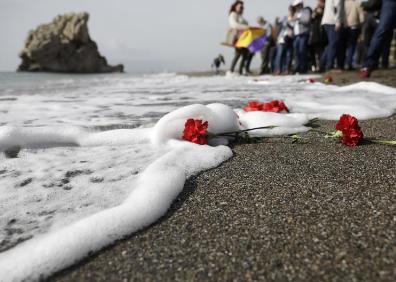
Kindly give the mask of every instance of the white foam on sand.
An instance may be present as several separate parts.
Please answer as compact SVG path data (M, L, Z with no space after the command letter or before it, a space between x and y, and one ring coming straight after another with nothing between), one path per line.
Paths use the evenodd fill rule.
M182 191L185 181L188 177L201 171L218 165L233 155L228 147L223 146L213 147L182 144L164 155L146 168L129 194L127 199L118 205L101 211L67 226L36 237L10 250L0 254L0 272L2 281L19 281L26 278L37 280L41 275L47 275L74 263L92 251L96 251L105 246L152 223L165 213L174 199Z
M265 76L253 81L244 77L230 78L189 78L172 74L138 77L114 77L79 79L61 79L27 87L21 86L0 91L0 120L5 126L0 127L0 152L17 145L22 148L18 158L10 159L0 154L0 281L38 280L70 265L97 250L158 220L166 211L182 189L187 178L204 170L218 166L233 155L227 146L201 146L181 141L185 121L189 118L208 120L210 133L219 133L264 126L278 126L273 129L251 131L250 136L273 136L307 131L306 123L312 118L337 119L342 113L351 113L362 119L391 116L396 110L396 89L373 83L363 83L342 87L305 83L307 77L300 76L276 78ZM283 99L292 113L244 112L240 109L250 100L268 101L274 99ZM219 139L211 144L227 144L227 139ZM35 93L24 93L33 88ZM125 129L114 129L121 125Z
M261 129L250 131L249 135L253 137L265 137L285 135L296 133L305 132L309 130L309 127L303 126L309 122L309 118L307 114L297 114L299 113L284 114L268 112L245 112L239 109L237 112L240 118L240 121L243 129L256 128L261 127L276 126L275 128L269 129Z
M181 141L183 126L173 128L176 124L185 122L187 117L208 118L217 130L238 129L236 114L227 106L219 104L207 106L199 105L190 106L164 116L165 122L159 122L153 130L146 129L113 130L108 132L92 133L80 129L18 128L4 127L0 129L0 147L5 148L14 143L24 147L18 159L7 159L1 157L2 175L0 179L2 189L0 209L3 241L8 240L10 244L32 238L0 254L0 279L7 281L18 281L25 278L35 279L66 267L87 254L152 223L165 213L176 196L180 193L187 178L203 170L217 166L232 156L231 150L224 146L201 146ZM21 229L15 236L9 236L11 230ZM65 146L72 143L75 147L54 147ZM223 119L227 115L231 115L233 119ZM181 112L186 118L181 119Z

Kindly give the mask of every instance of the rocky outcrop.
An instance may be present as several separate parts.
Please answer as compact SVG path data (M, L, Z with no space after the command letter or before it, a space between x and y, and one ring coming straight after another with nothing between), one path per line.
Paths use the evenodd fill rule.
M106 58L100 55L97 45L90 37L87 24L89 17L88 13L69 13L71 14L60 15L55 18L51 23L38 26L35 30L29 32L24 48L19 55L22 60L22 62L17 71L39 71L54 72L77 73L95 73L118 72L123 72L123 65L112 66L108 65Z

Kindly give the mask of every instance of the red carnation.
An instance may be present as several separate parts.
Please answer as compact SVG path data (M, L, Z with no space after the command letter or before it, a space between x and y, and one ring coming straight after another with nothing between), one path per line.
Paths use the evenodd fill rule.
M256 111L261 111L262 109L262 104L260 102L256 101L249 101L248 104L248 106L243 109L245 112Z
M286 106L284 102L280 100L274 100L268 103L264 103L262 106L262 111L269 112L274 112L278 113L283 111L288 112L289 112L289 110Z
M255 111L274 112L278 113L283 111L288 112L289 112L289 110L283 101L279 100L273 100L273 101L266 103L261 103L257 101L250 101L248 102L248 106L243 109L246 112Z
M362 132L360 129L353 128L343 131L343 135L341 141L344 145L352 147L358 145L364 137Z
M315 79L311 78L310 78L306 81L309 83L315 83Z
M332 83L333 81L333 80L332 76L328 75L329 76L326 76L324 80L326 84L327 83Z
M363 139L364 136L362 132L358 123L358 120L354 117L348 114L343 114L340 118L337 124L336 125L336 129L342 132L341 142L345 145L350 146L355 146L359 144Z
M353 128L360 129L359 124L358 126L358 121L355 117L348 114L343 114L336 125L336 129L340 131L348 130L349 129Z
M206 134L208 129L208 122L206 121L204 122L201 120L188 119L185 124L185 130L184 128L182 139L196 144L203 145L207 144L207 138Z

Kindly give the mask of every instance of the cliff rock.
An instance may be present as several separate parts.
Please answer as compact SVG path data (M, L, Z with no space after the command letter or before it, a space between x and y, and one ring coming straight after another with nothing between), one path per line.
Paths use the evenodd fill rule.
M95 73L118 72L123 72L123 65L112 66L108 65L106 58L100 55L97 45L90 37L87 24L89 17L88 13L69 13L71 14L60 15L55 18L51 23L39 25L35 30L29 32L24 48L19 55L22 61L17 71L39 71L54 72L77 73Z

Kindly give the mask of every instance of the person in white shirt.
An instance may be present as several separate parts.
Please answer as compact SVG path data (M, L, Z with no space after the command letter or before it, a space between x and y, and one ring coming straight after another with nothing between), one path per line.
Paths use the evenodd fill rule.
M322 24L325 30L328 40L328 44L322 56L320 64L320 70L322 71L329 70L333 69L336 55L340 55L339 50L340 40L342 32L342 29L345 24L345 0L326 0L325 5L324 12L322 20ZM339 68L344 67L340 65L342 60L338 57L337 63L339 64Z
M243 1L235 1L233 5L231 6L228 19L230 28L235 31L235 38L232 40L234 44L242 33L249 28L248 22L244 19L242 15L244 10L244 5ZM239 74L243 74L243 72L246 67L247 63L249 59L250 51L246 48L235 48L235 54L233 59L231 65L230 71L233 73L238 62L240 58L242 58L240 63L239 70Z
M295 37L294 42L295 66L295 71L298 73L306 73L308 70L308 42L310 30L311 18L311 11L309 8L305 8L304 5L303 0L294 0L292 5L295 10L292 20L294 23L294 33Z
M293 19L295 12L294 6L289 6L288 12L288 16L283 19L280 24L280 28L277 39L276 52L274 68L274 74L278 75L282 73L284 74L288 74L290 73L293 56L294 28L294 23Z
M362 7L360 5L360 1L356 0L345 0L346 27L346 34L347 38L346 43L346 65L349 70L354 69L353 61L357 45L358 40L361 32L361 27L364 21L364 15Z

